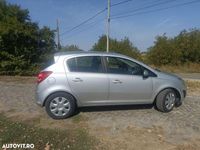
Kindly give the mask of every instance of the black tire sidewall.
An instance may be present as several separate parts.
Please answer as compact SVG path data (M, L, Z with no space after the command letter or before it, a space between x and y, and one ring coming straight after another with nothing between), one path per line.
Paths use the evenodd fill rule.
M53 94L48 97L45 103L45 108L47 113L51 118L56 119L64 119L69 117L72 116L75 111L76 105L75 100L73 96L67 93L63 92L57 92ZM66 115L62 116L55 116L50 110L50 104L53 99L57 97L66 97L64 98L68 99L68 100L70 104L70 109L69 111Z
M169 112L172 111L175 105L176 99L173 106L171 109L168 109L165 105L166 98L169 93L173 93L175 96L176 98L176 92L175 94L174 90L170 89L167 89L165 95L164 94L163 107L165 112Z
M170 109L166 108L165 104L166 98L166 96L170 93L174 93L175 95L175 97L177 97L175 91L172 89L166 89L162 91L158 94L158 95L156 99L156 106L158 110L164 112L168 112L172 111L175 105L174 103L174 106ZM175 101L176 103L176 100Z

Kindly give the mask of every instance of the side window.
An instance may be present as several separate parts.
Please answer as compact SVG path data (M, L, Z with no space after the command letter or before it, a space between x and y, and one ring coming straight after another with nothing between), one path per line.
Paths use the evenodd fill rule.
M151 71L143 67L143 71L146 70L148 71L149 77L157 77L157 75Z
M99 72L99 73L103 72L103 70L100 56L84 56L82 57L77 57L69 59L67 62L69 69L72 72Z
M67 63L68 67L71 72L75 72L77 67L76 66L76 59L74 58L72 58L68 60Z
M115 57L108 57L106 58L107 64L107 69L108 73L119 74L136 75L142 75L142 69L140 65L132 61L126 59Z

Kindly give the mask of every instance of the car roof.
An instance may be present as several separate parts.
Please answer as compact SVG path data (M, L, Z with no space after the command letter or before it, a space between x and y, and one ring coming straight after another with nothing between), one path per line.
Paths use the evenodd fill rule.
M107 52L93 51L69 51L67 52L58 52L53 55L55 56L59 56L60 57L65 56L63 57L74 55L93 55L91 54L98 55L113 56L126 56L115 52Z
M129 59L133 59L134 61L138 61L136 60L135 59L125 55L119 53L113 52L107 52L103 51L105 52L99 51L85 51L81 50L79 51L72 51L62 52L58 52L54 54L54 58L55 62L59 59L64 59L68 57L85 56L108 56L119 57Z
M115 52L108 52L92 51L69 51L67 52L58 52L54 54L54 60L56 63L59 59L60 60L67 58L79 56L109 56L122 57L126 58L129 57Z

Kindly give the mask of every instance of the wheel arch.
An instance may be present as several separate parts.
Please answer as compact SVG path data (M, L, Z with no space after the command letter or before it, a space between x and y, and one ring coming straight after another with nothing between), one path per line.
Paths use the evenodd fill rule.
M166 87L164 88L163 88L156 93L153 99L154 100L153 103L155 104L157 96L163 91L167 89L171 89L175 91L176 95L180 101L181 97L181 94L179 90L173 87Z
M61 93L66 93L70 95L74 98L76 106L78 106L78 102L76 97L71 93L67 91L61 90L57 91L55 91L48 95L45 99L42 105L44 107L48 98L52 95L56 93L63 92Z

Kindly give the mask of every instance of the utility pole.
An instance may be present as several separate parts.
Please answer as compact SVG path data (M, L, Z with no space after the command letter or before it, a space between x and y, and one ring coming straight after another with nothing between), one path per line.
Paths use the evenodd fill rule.
M57 34L57 49L59 52L60 47L61 49L60 40L59 27L59 20L57 18L57 30L56 28Z
M107 13L107 52L109 52L109 39L110 25L110 0L108 0Z

